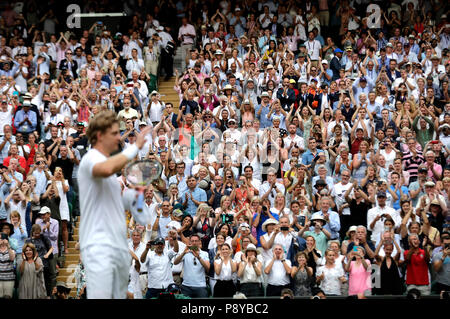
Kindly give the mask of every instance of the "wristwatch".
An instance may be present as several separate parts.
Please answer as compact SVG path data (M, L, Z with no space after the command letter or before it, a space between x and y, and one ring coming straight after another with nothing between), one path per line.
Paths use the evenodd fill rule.
M281 261L282 263L285 262L285 259L282 259Z

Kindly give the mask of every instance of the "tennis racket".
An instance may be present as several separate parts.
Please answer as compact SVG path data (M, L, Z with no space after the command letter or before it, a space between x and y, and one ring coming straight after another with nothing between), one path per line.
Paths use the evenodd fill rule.
M160 177L162 170L162 165L158 161L154 160L139 160L128 164L125 168L124 174L126 179L138 192L137 201L133 203L133 207L136 204L137 211L142 213L144 205L144 191L147 186L152 182Z

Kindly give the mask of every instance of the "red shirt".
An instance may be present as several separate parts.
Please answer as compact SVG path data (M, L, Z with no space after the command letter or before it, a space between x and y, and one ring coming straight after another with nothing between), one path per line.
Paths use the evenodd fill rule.
M361 143L364 139L362 139L356 138L352 144L351 143L351 148L350 152L353 156L359 152L360 145Z
M419 249L419 254L412 253L410 262L407 266L406 277L406 284L408 285L412 284L413 285L429 285L428 267L427 262L425 258L425 253L423 249ZM409 250L406 250L404 253L405 261L408 254Z

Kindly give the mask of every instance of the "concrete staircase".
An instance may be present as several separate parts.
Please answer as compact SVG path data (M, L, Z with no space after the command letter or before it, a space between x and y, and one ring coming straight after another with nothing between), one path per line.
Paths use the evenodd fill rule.
M78 265L80 258L80 251L75 248L77 243L79 239L79 231L80 221L78 216L78 220L75 224L73 235L73 241L69 241L68 245L69 249L69 254L65 255L64 267L59 269L59 272L57 277L57 281L61 281L66 283L71 289L70 296L75 298L76 294L76 281L74 276L76 267Z
M158 91L161 95L161 100L165 103L171 102L174 107L174 112L177 113L178 111L180 102L178 93L174 90L175 81L175 77L171 77L167 82L164 78L160 78L160 81L158 87L159 87Z

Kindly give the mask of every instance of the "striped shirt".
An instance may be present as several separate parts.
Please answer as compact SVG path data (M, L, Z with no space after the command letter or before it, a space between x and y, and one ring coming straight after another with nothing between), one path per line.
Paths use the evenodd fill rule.
M11 261L10 258L8 250L4 251L6 252L0 252L0 281L13 281L15 280L14 267L14 261Z
M417 177L418 175L418 167L423 164L425 160L421 151L417 151L417 155L414 159L411 152L409 151L404 153L403 152L402 162L403 160L403 165L405 169L405 171L409 172L410 179L412 177Z

